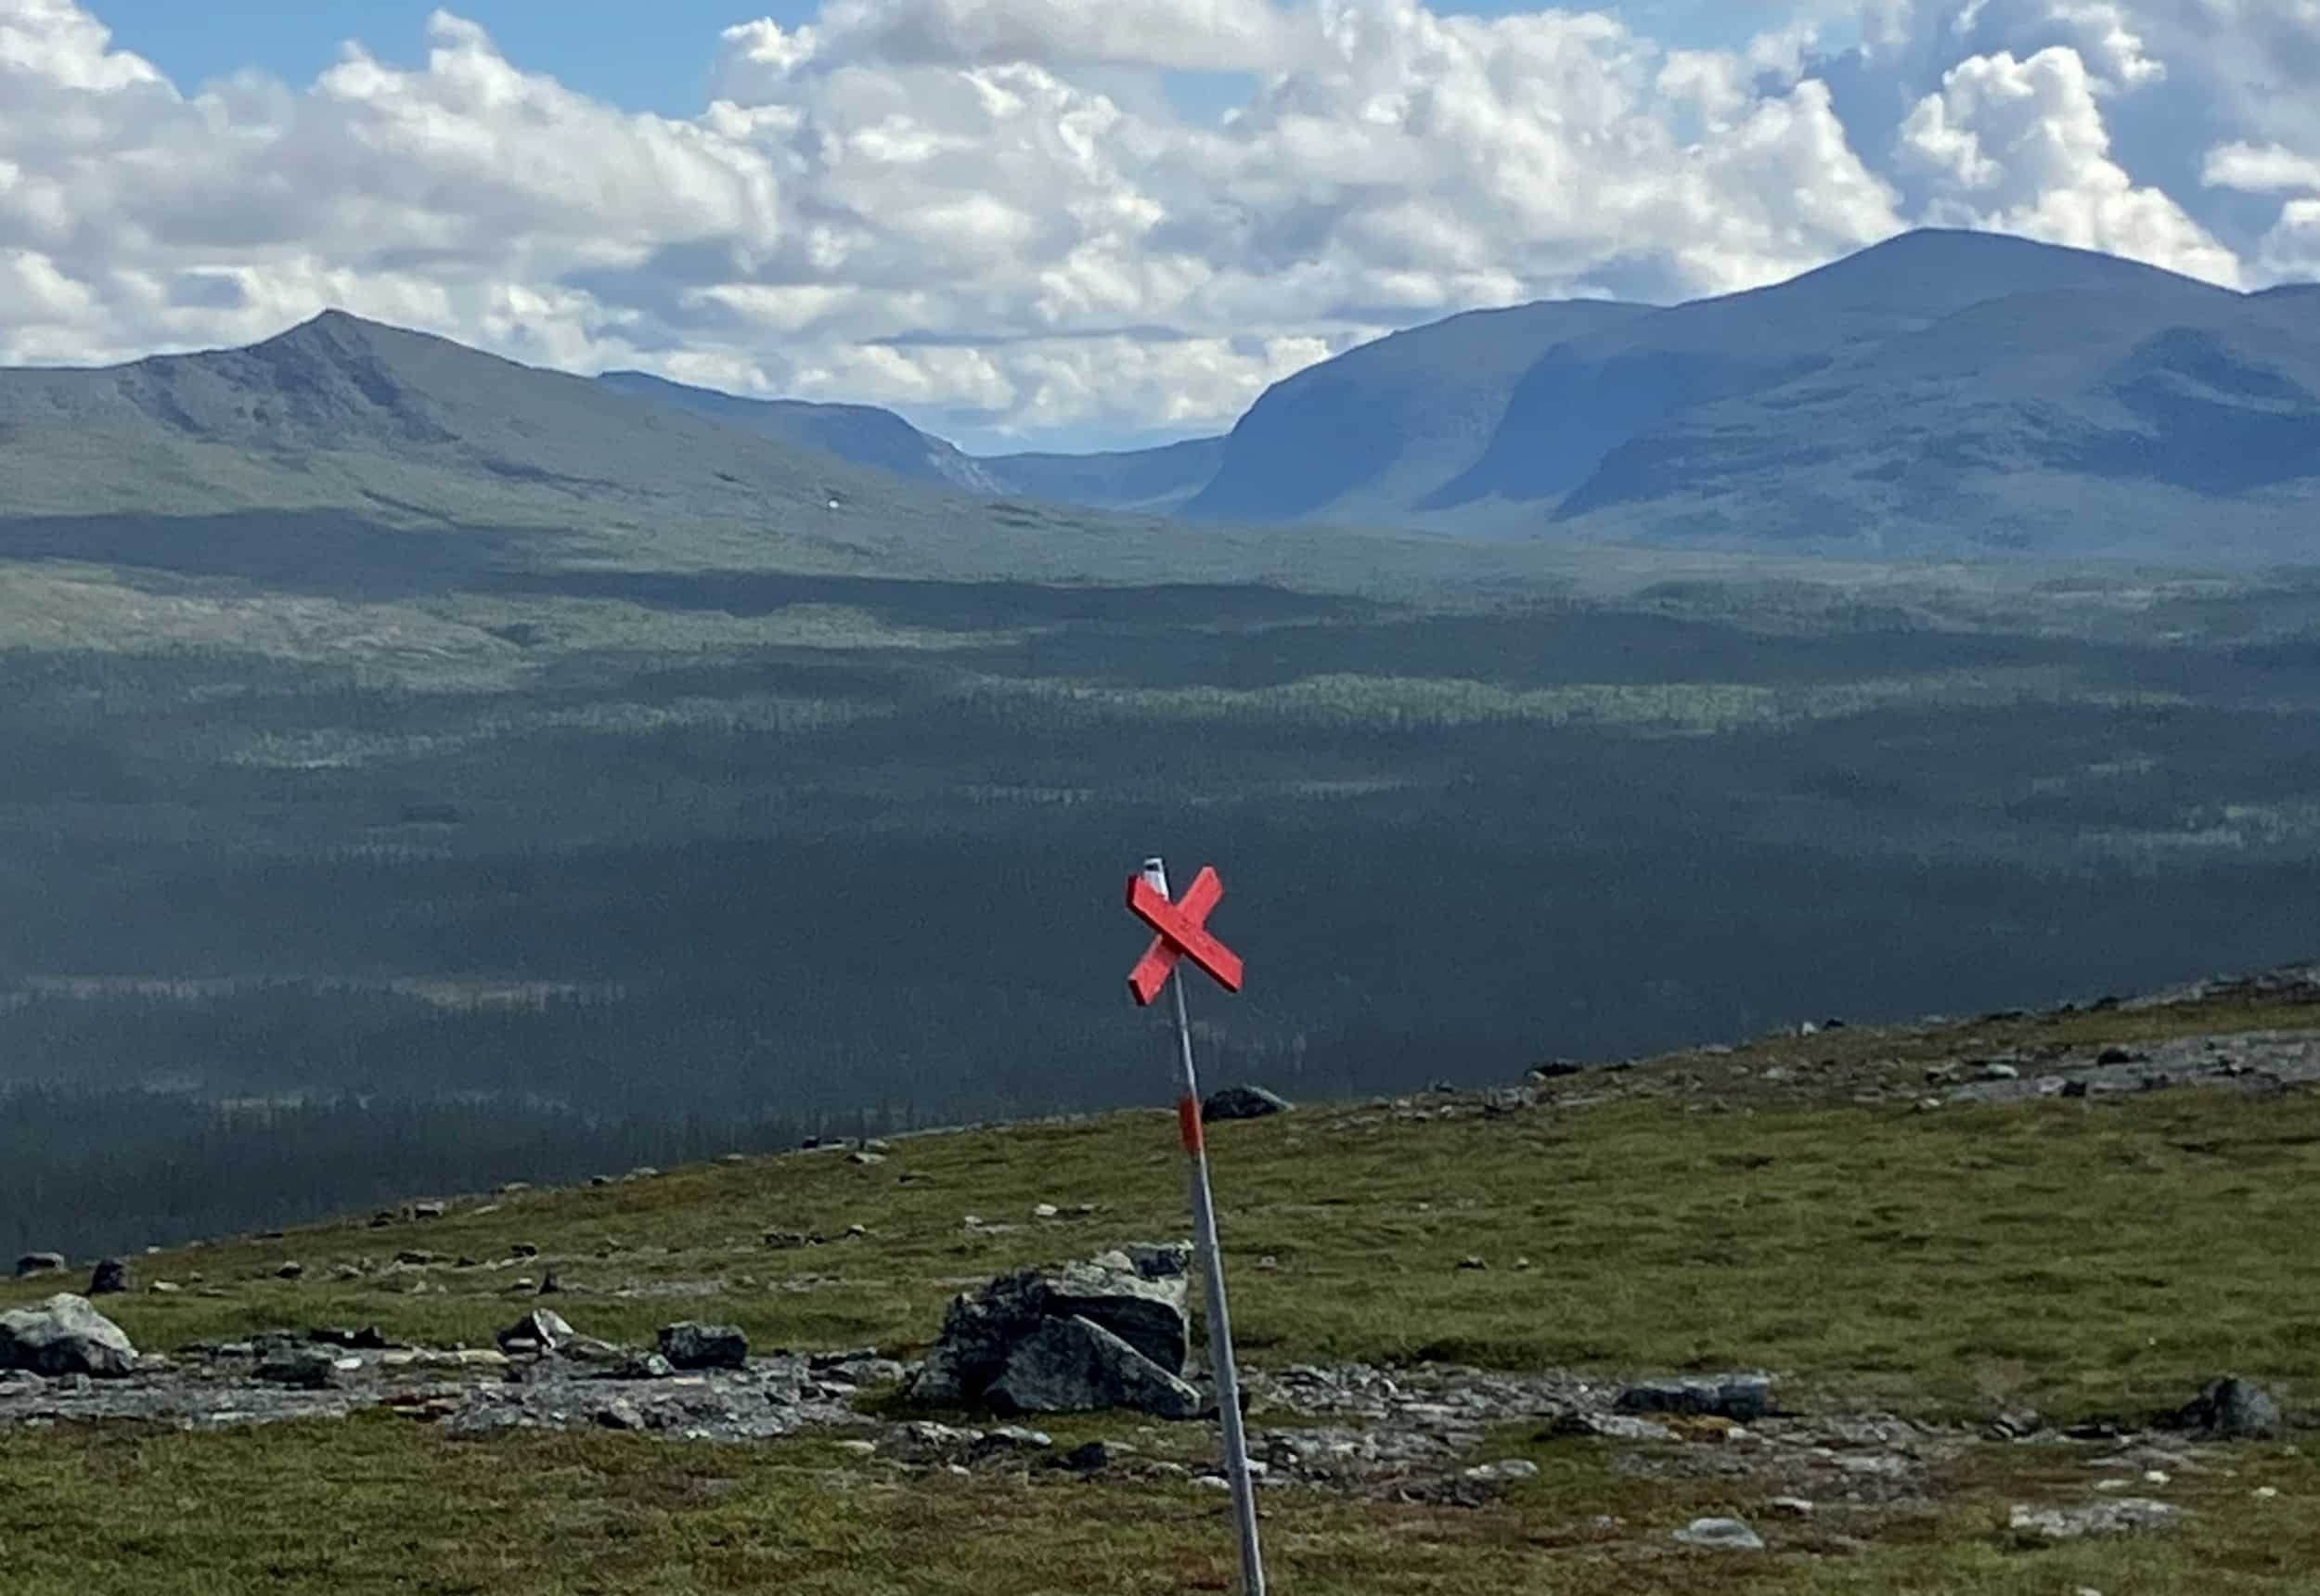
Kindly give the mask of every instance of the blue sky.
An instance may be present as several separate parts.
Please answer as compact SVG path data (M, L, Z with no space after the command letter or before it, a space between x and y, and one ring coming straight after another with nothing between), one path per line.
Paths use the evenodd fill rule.
M676 115L695 113L703 103L717 33L730 23L767 16L788 27L810 19L818 6L799 0L454 0L445 8L483 25L512 60L609 103ZM230 0L205 6L187 0L92 0L90 9L114 30L116 45L147 57L184 88L251 66L302 85L335 60L342 41L358 37L373 54L391 61L414 64L424 57L426 22L437 0ZM1692 47L1737 45L1787 9L1766 0L1613 0L1605 8L1669 44ZM1539 7L1535 0L1480 0L1433 6L1438 11L1489 15ZM1187 83L1180 97L1187 109L1209 108L1223 97L1217 86Z

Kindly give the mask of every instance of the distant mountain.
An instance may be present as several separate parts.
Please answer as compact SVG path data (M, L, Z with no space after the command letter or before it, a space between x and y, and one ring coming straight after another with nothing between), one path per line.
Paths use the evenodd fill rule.
M2245 296L2126 260L1992 234L1922 230L1770 288L1661 309L1577 301L1459 315L1359 348L1274 384L1232 430L1213 480L1184 505L1186 515L1217 520L1419 525L1470 533L1935 555L2013 550L2173 559L2313 560L2320 546L2320 286L2293 286Z
M977 463L1004 484L1008 491L1056 502L1164 513L1177 508L1210 483L1224 457L1227 439L1213 435L1141 450L1087 454L1024 453L984 457Z
M1471 313L1386 337L1302 370L1268 389L1230 434L1215 478L1185 506L1188 515L1233 520L1400 519L1445 483L1465 474L1489 448L1518 382L1542 355L1576 338L1622 328L1652 314L1649 307L1601 302L1566 302Z
M2023 293L2182 290L2194 296L2220 292L2151 267L2099 254L1991 234L1929 231L1908 234L1773 287L1685 304L1569 341L1543 354L1516 385L1488 449L1473 469L1442 485L1421 508L1438 510L1489 496L1519 501L1553 499L1580 489L1613 450L1691 407L1774 389L1989 300ZM2004 350L1994 346L1979 352L1985 361L2004 361Z
M1011 491L1007 485L949 443L918 430L894 412L870 405L754 399L674 382L645 372L627 370L604 373L598 380L620 393L682 409L912 480L975 493L996 495Z

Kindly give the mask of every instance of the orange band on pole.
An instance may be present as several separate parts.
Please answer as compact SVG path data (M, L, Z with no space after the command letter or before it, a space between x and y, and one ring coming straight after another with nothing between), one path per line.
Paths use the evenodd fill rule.
M1201 1105L1196 1099L1188 1096L1179 1099L1177 1105L1180 1134L1184 1150L1188 1156L1200 1154L1204 1146Z

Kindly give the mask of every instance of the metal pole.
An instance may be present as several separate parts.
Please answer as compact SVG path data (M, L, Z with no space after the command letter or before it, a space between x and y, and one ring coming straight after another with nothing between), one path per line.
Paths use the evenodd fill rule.
M1202 1128L1201 1107L1184 988L1184 973L1180 963L1171 976L1180 1065L1179 1129L1190 1165L1189 1182L1198 1253L1203 1266L1209 1347L1218 1402L1225 1464L1238 1525L1244 1596L1265 1596L1265 1584L1253 1483L1248 1462L1222 1264ZM1163 896L1170 895L1164 862L1151 857L1141 869L1145 879Z

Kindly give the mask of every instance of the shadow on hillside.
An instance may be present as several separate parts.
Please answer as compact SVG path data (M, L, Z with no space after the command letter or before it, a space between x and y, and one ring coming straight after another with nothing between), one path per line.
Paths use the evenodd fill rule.
M0 520L0 559L65 560L187 577L238 580L282 593L360 601L465 592L508 598L581 598L625 601L660 610L761 615L801 604L844 605L868 611L888 623L941 630L976 630L1003 625L1065 624L1165 626L1369 618L1382 607L1364 599L1306 594L1258 585L1169 584L1135 586L913 579L736 571L677 573L559 569L556 534L534 530L482 527L419 531L384 527L344 515L269 512L229 517Z

